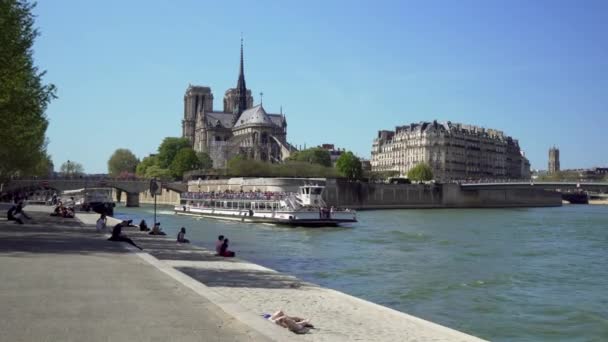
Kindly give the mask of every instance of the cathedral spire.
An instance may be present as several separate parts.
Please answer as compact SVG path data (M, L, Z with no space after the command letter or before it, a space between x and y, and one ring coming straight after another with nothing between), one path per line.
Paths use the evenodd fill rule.
M235 112L237 120L239 115L247 109L247 91L244 74L244 68L243 45L243 39L241 36L240 64L240 69L236 88L237 92L237 107Z

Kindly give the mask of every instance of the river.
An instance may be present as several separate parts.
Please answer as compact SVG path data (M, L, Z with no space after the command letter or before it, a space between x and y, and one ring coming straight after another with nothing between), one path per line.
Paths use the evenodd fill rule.
M509 209L441 209L362 211L358 213L359 222L351 228L328 228L318 229L290 228L259 224L235 223L173 215L170 207L159 207L158 219L168 235L176 235L179 227L186 226L188 238L198 245L212 249L219 233L229 237L237 256L320 285L334 289L493 341L608 341L608 206L566 205L554 208ZM153 221L151 205L138 208L117 208L118 216Z

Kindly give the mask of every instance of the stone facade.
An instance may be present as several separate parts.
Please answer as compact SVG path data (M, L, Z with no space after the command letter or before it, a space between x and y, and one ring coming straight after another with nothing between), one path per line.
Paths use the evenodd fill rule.
M251 90L246 88L244 73L243 46L241 41L241 52L240 71L236 88L230 88L225 92L223 100L223 111L214 111L213 104L213 95L210 87L190 85L187 89L184 98L184 118L182 122L182 136L190 140L194 150L208 153L213 161L214 168L225 168L227 160L240 153L250 159L271 162L283 161L294 149L287 141L287 122L284 113L274 114L267 113L261 104L254 106Z
M548 172L551 173L549 174L556 173L560 171L560 166L559 149L555 147L553 147L549 149L549 150Z
M406 176L409 170L418 164L424 162L431 166L436 180L444 181L453 180L476 179L517 178L530 178L530 164L520 149L518 141L497 130L449 122L441 123L436 121L416 123L396 127L395 131L381 130L372 145L371 162L372 171L378 172L385 171L396 171L402 176Z

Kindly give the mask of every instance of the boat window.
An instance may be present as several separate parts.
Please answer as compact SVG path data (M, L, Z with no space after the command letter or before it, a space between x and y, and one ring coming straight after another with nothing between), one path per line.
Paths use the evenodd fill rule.
M305 194L309 194L310 192L310 188L305 188Z
M320 195L323 189L321 188L313 188L312 190L312 194L316 195Z

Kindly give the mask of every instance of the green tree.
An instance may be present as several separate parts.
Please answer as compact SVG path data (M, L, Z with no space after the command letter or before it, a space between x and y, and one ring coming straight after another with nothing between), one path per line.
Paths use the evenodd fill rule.
M137 165L136 170L136 175L140 177L149 177L146 175L148 167L156 166L158 165L158 161L156 156L152 155L149 156L145 157L144 157L142 161Z
M15 175L33 174L40 161L46 157L46 142L45 135L48 124L47 118L44 113L49 103L55 96L56 90L54 85L43 83L44 71L40 71L34 64L32 47L39 32L34 26L34 16L32 12L35 5L23 0L1 0L0 5L0 160L0 180Z
M411 169L409 170L407 175L409 180L416 181L429 181L433 179L433 173L431 168L428 164L424 163L419 163Z
M146 169L144 177L149 178L157 178L163 180L168 180L172 179L172 175L170 170L161 168L157 165L152 165Z
M34 176L43 177L51 177L54 170L54 165L52 161L51 156L45 153L43 157L39 161L36 165L32 172L33 177Z
M184 172L201 168L201 163L194 150L189 147L185 147L178 151L173 160L170 166L170 170L172 175L176 178L181 178Z
M69 161L63 163L60 167L60 171L63 175L68 176L79 175L84 173L84 169L81 163L71 161L67 160Z
M158 165L162 168L170 168L171 165L178 152L184 148L190 148L191 145L188 139L184 138L170 137L166 137L162 142L158 149Z
M294 161L307 162L313 164L319 164L328 167L332 167L331 161L331 157L329 151L320 147L315 147L292 153L288 159L289 160Z
M130 173L135 173L137 166L139 162L138 158L128 149L119 148L112 155L108 161L108 171L111 176L115 177L125 172Z
M349 152L342 153L336 162L336 169L345 177L352 179L357 179L361 178L362 174L362 167L360 159L353 154L352 152L348 151Z
M203 169L209 169L213 168L213 161L207 152L197 152L196 154L200 162L200 168Z

